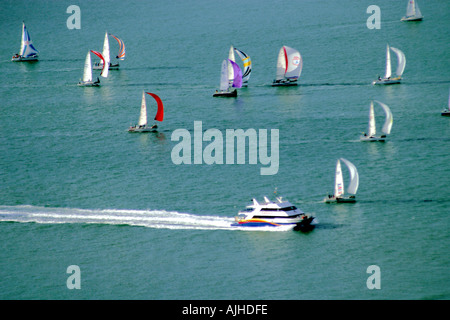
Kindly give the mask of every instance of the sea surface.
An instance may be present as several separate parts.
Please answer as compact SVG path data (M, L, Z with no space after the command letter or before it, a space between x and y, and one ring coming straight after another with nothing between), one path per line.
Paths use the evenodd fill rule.
M190 0L184 1L4 1L0 2L0 241L0 299L264 299L268 300L339 299L450 299L450 231L450 119L439 114L448 104L450 81L450 2L435 0L419 1L423 22L401 23L408 1L375 0L223 1ZM194 140L194 121L201 121L203 131L215 128L225 135L226 129L257 129L279 129L279 166L277 174L261 175L262 163L226 164L194 164L192 148L192 164L174 164L171 151L179 142L171 139L175 129L187 129ZM316 228L310 232L257 230L249 231L230 227L235 215L253 199L274 198L276 192L316 218ZM99 88L78 87L87 50L102 50L105 31L124 40L127 54L118 71L112 69ZM212 98L219 85L220 67L232 45L248 53L254 68L247 88L238 89L238 98ZM325 204L322 199L333 190L336 159L344 157L357 166L360 182L356 204ZM392 131L386 143L361 143L358 136L367 129L370 100L378 100L390 106L394 119ZM275 76L278 51L284 44L299 50L303 58L303 70L298 87L277 88L270 85ZM165 117L157 133L131 134L126 129L138 120L143 90L158 94L164 102ZM371 82L384 73L386 44L403 50L407 62L401 85L373 86ZM38 63L12 63L10 57L19 50L23 20L41 57ZM68 7L74 3L80 7L81 29L67 29ZM372 13L365 12L371 4L381 9L381 29L369 29L366 22ZM68 289L68 266L79 266L81 289ZM370 289L368 267L379 266L378 288ZM157 111L154 99L146 97L150 121ZM385 120L382 108L375 108L378 129ZM110 36L113 61L119 44ZM344 180L348 185L348 170L343 166Z

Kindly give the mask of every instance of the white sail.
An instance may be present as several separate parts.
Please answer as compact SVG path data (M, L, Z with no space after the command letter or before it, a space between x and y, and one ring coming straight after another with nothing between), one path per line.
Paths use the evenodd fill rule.
M234 78L234 72L233 68L231 64L228 64L228 80L231 82L233 82ZM234 47L232 46L230 46L228 58L229 59L234 62L235 62Z
M406 13L406 17L408 18L412 17L417 18L421 18L422 16L421 12L417 3L415 0L409 0L408 3Z
M386 117L385 122L382 129L382 132L386 134L390 134L393 123L393 116L391 111L389 107L385 104L379 101L374 100L379 104L380 104L384 111Z
M386 63L385 78L387 79L391 77L391 61L390 54L389 45L387 45L386 54Z
M286 63L285 52L284 47L282 47L279 52L277 60L277 67L276 76L276 80L280 80L284 79L284 77L286 69Z
M285 46L284 47L286 51L287 66L285 74L286 79L287 78L299 78L302 70L302 59L300 54L298 50Z
M375 135L376 133L376 125L374 112L374 108L373 101L371 101L369 112L369 119L368 132L368 136L371 137Z
M143 90L141 105L140 115L138 124L139 126L143 126L147 124L147 113L146 106L145 93Z
M417 18L421 18L423 17L420 10L418 5L416 1L415 0L411 0L414 2L415 14L415 15Z
M344 185L342 173L340 160L338 159L336 164L335 179L335 187L334 196L337 197L342 196L344 193Z
M397 57L397 61L398 63L396 73L398 77L401 77L404 71L406 63L406 58L403 52L397 48L391 47L390 49L394 51L396 53Z
M91 82L92 80L92 69L90 52L88 51L87 55L86 56L84 68L83 77L83 82Z
M223 60L221 70L220 87L219 87L221 91L225 91L227 90L229 86L228 73L228 64L229 66L228 60Z
M106 31L105 35L103 49L102 54L105 60L106 66L108 66L109 68L110 60L110 52L109 43L108 34ZM102 60L100 63L102 64Z
M359 186L359 175L357 170L353 163L352 163L346 159L342 158L340 158L346 165L349 170L350 174L350 180L349 185L347 189L347 192L351 194L356 194L357 190Z
M28 31L24 23L23 22L22 30L22 34L21 45L19 55L24 57L28 57L32 55L38 55L39 53L37 49L34 46Z

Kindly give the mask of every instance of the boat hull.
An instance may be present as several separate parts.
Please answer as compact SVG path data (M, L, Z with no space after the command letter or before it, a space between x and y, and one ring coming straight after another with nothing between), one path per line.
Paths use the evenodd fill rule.
M446 110L441 113L442 116L446 116L450 117L450 110Z
M354 196L344 197L336 197L332 196L334 197L326 197L324 200L325 203L354 203L356 202L356 198Z
M371 142L385 142L386 140L386 136L382 136L378 137L374 136L369 137L367 136L361 136L360 139L360 141Z
M110 62L109 69L110 70L118 70L119 68L119 63L115 64L111 64ZM97 63L93 66L93 69L98 70L102 70L103 68L103 64Z
M82 81L78 83L78 86L85 87L98 87L100 86L100 82L87 81L85 82Z
M422 21L423 19L423 17L404 17L400 20L403 21Z
M157 128L155 127L141 127L143 128L135 127L130 127L128 130L128 132L137 132L135 133L142 132L157 132Z
M34 62L38 61L38 56L22 57L24 56L13 56L11 60L11 61L16 62Z
M213 95L213 97L237 97L237 91L236 89L232 91L216 91Z
M286 219L285 218L281 219L249 219L236 221L230 225L234 227L255 228L260 228L264 227L277 228L285 230L308 231L313 229L315 227L312 223L315 217L307 217L305 216L300 218ZM284 220L286 221L279 221Z
M292 80L286 79L288 80L274 80L272 84L273 87L278 86L296 86L298 85L297 80Z
M400 84L401 82L401 78L394 78L392 79L382 79L376 80L371 83L374 85L383 85Z

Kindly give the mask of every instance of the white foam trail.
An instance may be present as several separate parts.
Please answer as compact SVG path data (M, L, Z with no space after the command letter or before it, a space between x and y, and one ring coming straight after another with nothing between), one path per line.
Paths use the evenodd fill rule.
M99 224L141 226L152 228L179 229L218 230L235 230L258 231L286 231L282 228L264 227L258 228L233 227L234 218L229 217L205 215L196 215L188 213L180 213L175 211L153 210L98 209L57 208L32 206L25 205L23 206L0 206L0 221L30 222L51 224L72 223L80 223Z

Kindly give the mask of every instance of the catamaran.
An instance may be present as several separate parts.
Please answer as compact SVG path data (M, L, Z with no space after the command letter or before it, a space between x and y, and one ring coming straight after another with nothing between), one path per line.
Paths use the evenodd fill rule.
M226 60L223 60L221 70L220 84L219 89L213 95L213 97L237 97L237 89L231 90L229 88L242 88L242 72L240 68L236 63L229 59ZM229 81L229 74L230 70L229 65L233 71L233 80L231 84Z
M389 107L385 104L381 102L375 100L371 102L369 110L369 118L368 133L364 133L360 138L361 141L379 141L384 142L388 134L390 134L393 123L393 116L391 111ZM376 134L376 127L374 109L374 101L378 103L382 107L384 111L386 116L384 126L383 124L382 130L383 134L377 137Z
M250 77L252 69L252 62L250 56L249 56L244 52L236 48L234 48L234 50L238 55L241 59L244 67L242 74L242 84L243 88L248 86L248 81Z
M375 85L384 84L396 84L400 83L402 75L404 71L406 63L406 59L404 53L400 50L393 47L389 47L388 43L386 50L386 60L385 75L382 79L381 77L371 83ZM394 51L397 57L397 66L396 73L397 77L391 78L392 73L391 66L390 50Z
M22 32L21 45L19 53L18 53L14 55L13 54L12 61L16 62L29 61L38 61L39 53L39 52L34 46L29 33L26 27L24 22L23 21Z
M423 17L419 8L417 1L413 0L408 0L408 3L406 12L406 16L401 19L401 21L419 21L423 20Z
M295 49L291 48L287 46L284 46L280 49L277 60L277 64L276 79L273 81L272 86L292 86L296 85L301 73L303 64L301 54Z
M151 126L147 126L147 110L145 94L146 93L154 98L157 103L157 112L154 120L162 122L164 117L164 110L163 103L159 96L153 93L143 91L141 103L140 115L139 119L138 124L134 126L130 126L128 130L130 132L157 132L157 125L155 124Z
M91 50L87 53L86 57L84 67L83 77L78 84L78 86L91 87L95 86L96 87L100 86L100 81L98 77L96 81L94 82L92 78L92 66L90 52L94 53L96 55L101 59L104 60L102 54L96 51ZM108 74L108 68L103 68L101 74L101 76L106 78Z
M443 116L450 116L450 94L449 92L449 97L447 109L444 109L441 114Z
M111 63L110 55L110 51L109 40L108 35L111 35L119 44L119 52L117 56L115 57L119 60L124 60L125 56L125 46L123 41L117 37L113 35L106 32L105 35L103 49L102 54L104 58L105 62L109 66L109 70L115 70L119 69L119 63L114 63L116 64ZM103 67L103 61L95 62L94 69L102 69Z
M293 230L308 231L314 229L314 224L311 224L315 217L308 216L301 210L288 201L281 198L283 197L277 197L275 202L270 201L267 197L264 197L264 203L259 203L256 199L252 199L252 204L247 206L245 210L239 212L231 226L242 227L272 227L287 230Z
M324 198L324 202L329 203L353 203L357 201L355 197L359 184L359 177L358 172L354 164L343 158L337 159L335 174L335 187L334 194ZM342 171L341 166L341 160L345 163L350 173L350 182L346 192L352 195L348 196L344 196L344 183Z

